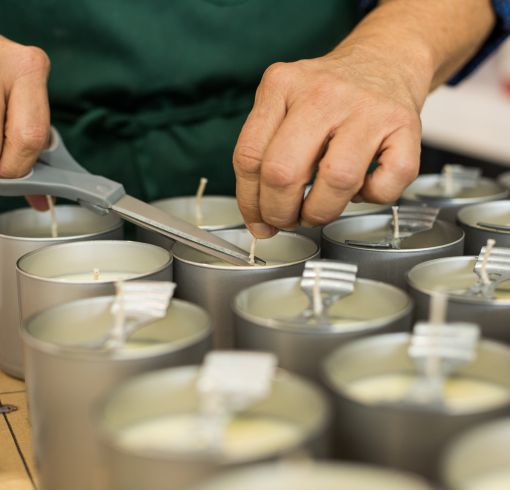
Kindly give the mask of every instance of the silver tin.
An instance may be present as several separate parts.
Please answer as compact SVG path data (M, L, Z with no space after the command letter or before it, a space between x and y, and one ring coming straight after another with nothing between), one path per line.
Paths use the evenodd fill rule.
M283 262L275 265L257 266L232 266L188 247L178 244L173 248L175 259L174 272L177 285L176 296L203 306L211 315L214 334L214 343L216 348L228 348L233 346L233 315L231 309L232 300L238 292L245 288L264 281L284 277L290 277L302 274L305 261L318 256L318 247L312 240L293 233L280 232L272 238L258 241L255 254L264 260ZM214 232L218 235L244 249L249 250L252 237L246 229Z
M368 335L409 330L411 326L412 302L408 295L396 287L370 280L362 279L356 280L353 293L336 301L329 311L334 315L345 316L345 320L335 325L320 326L293 322L292 318L301 313L308 305L307 297L300 287L300 278L284 278L261 283L244 290L237 295L232 303L235 317L235 335L236 347L243 349L269 351L275 353L282 368L318 381L320 377L320 367L323 360L332 350L351 340Z
M244 222L235 197L227 196L216 196L206 195L201 198L201 219L198 219L196 212L196 196L175 197L160 200L150 203L154 206L181 219L196 225L205 230L210 231L215 231L227 229L232 229L244 227ZM143 242L150 243L171 249L175 241L160 234L147 230L143 228L137 227L137 239Z
M351 239L370 240L383 238L390 224L392 216L380 214L348 218L336 221L323 228L321 245L322 257L340 260L358 265L358 276L392 284L404 289L406 284L405 273L418 263L435 258L459 255L463 253L464 233L454 225L440 220L436 221L431 230L403 239L401 249L378 249L346 244L345 240Z
M466 234L464 254L468 255L478 255L482 247L486 245L487 240L491 238L496 240L496 246L501 247L510 247L510 200L500 201L475 205L466 207L459 211L458 216L458 222ZM508 226L508 229L497 228L498 225ZM478 223L486 223L495 227L481 225Z
M412 184L405 189L400 199L401 205L414 205L424 203L430 206L440 208L439 218L455 224L458 211L465 206L479 203L504 199L508 197L508 190L495 180L488 178L480 177L475 187L463 189L455 197L451 197L445 194L443 189L440 185L443 176L439 174L429 174L419 176Z
M329 462L315 463L307 462L283 462L258 465L249 468L232 471L224 475L220 475L195 488L196 490L319 490L433 490L425 480L415 475L368 465Z
M497 180L500 185L508 190L510 190L510 172L505 172L499 175Z
M483 410L456 412L448 408L416 407L393 404L367 404L350 397L345 390L351 382L368 377L388 373L416 373L416 368L408 354L410 334L401 333L375 336L355 341L337 350L328 357L324 364L324 378L334 395L335 405L335 444L337 455L418 473L432 480L437 480L440 453L455 436L478 423L510 414L510 402ZM476 360L460 369L458 374L495 383L510 388L510 349L502 344L484 340L479 343Z
M385 205L365 202L357 203L349 202L339 218L340 219L356 216L379 214L387 212L391 212L391 205ZM296 233L312 239L315 243L320 244L321 236L322 226L310 227L299 226L296 230Z
M314 455L323 455L327 449L325 439L330 419L329 407L323 394L312 385L299 378L284 372L278 372L274 377L271 392L267 398L250 406L242 414L254 416L266 416L295 424L299 431L298 440L277 450L273 448L265 453L233 459L225 453L189 452L184 454L176 451L164 450L158 452L124 447L121 441L121 434L134 424L175 414L196 413L199 408L199 401L196 389L198 367L164 370L138 377L124 384L108 396L98 413L98 427L110 476L110 490L180 490L187 489L216 473L230 469L235 466L292 456L306 451Z
M447 449L443 457L442 466L443 481L449 490L505 490L510 488L510 417L480 425L459 436Z
M172 280L172 256L168 251L156 246L137 242L103 240L101 241L86 241L54 245L40 249L25 255L18 260L16 269L18 282L20 315L22 321L49 307L82 298L113 294L115 290L114 281L98 282L64 282L55 277L66 274L88 272L92 275L93 268L98 268L103 271L130 272L136 273L132 279L156 280ZM16 361L18 376L23 376L21 342L18 337L19 349Z
M21 363L22 353L21 341L19 337L20 321L18 302L18 292L16 282L16 261L25 254L38 249L52 244L86 240L121 239L123 235L122 226L122 221L112 214L105 216L100 216L80 206L64 205L55 206L60 236L52 239L50 231L51 221L49 213L38 212L31 208L24 208L0 214L0 268L2 272L0 315L2 319L0 326L0 368L11 375L17 377L23 377L23 372Z
M200 362L209 347L211 332L207 315L201 308L186 302L173 299L166 317L149 324L132 334L131 339L145 345L130 344L115 352L75 346L100 338L108 332L113 320L109 310L114 297L108 296L76 301L48 309L25 322L22 333L25 354L28 402L35 454L40 476L41 490L106 490L103 461L98 451L98 444L93 427L91 411L97 401L125 378L154 369ZM134 402L141 404L146 402L143 397Z
M473 271L477 257L469 256L438 259L425 262L416 266L409 271L407 278L409 291L415 303L415 315L418 320L428 319L431 296L434 291L443 290L448 296L447 321L464 321L477 323L480 327L483 337L510 343L510 330L509 326L510 312L510 293L498 290L496 299L462 296L458 294L448 294L448 290L468 288L477 283L478 277ZM505 283L500 286L504 287Z

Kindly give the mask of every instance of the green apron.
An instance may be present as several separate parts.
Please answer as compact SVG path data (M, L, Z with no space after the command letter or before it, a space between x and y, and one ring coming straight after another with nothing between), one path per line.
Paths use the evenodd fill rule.
M60 131L68 147L78 161L91 171L122 182L128 193L149 201L169 196L194 193L201 175L209 179L207 193L233 194L234 177L231 165L232 152L241 127L252 105L255 90L266 67L275 61L290 61L318 56L332 49L352 28L358 19L355 0L163 0L91 0L75 1L53 0L1 0L0 33L16 42L40 46L50 55L52 66L49 87L53 123ZM12 207L14 200L0 198L0 209Z

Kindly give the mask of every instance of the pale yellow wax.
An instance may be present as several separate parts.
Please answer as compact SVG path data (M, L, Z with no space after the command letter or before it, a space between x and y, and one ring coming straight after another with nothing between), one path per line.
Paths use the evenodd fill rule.
M99 283L119 281L130 279L140 274L139 273L131 272L120 272L100 271L98 279L95 277L94 270L89 272L77 273L55 276L52 279L68 283Z
M452 376L444 381L444 399L447 407L456 411L472 411L488 409L510 402L510 390L505 386L483 380L461 376ZM346 388L346 393L351 397L362 403L369 404L398 402L406 398L412 388L419 379L418 375L401 373L389 373L361 379L349 383Z
M474 478L467 482L465 486L465 490L510 490L510 468L508 468L497 471L497 470L482 476Z
M221 450L221 454L230 459L242 459L258 457L294 445L300 441L300 429L294 424L286 421L265 416L235 416L228 424L223 435ZM207 448L207 443L201 435L201 426L205 422L198 414L179 414L179 415L163 417L140 423L124 430L119 439L119 444L126 449L140 451L173 451L187 453L200 452Z
M210 261L212 262L207 262L208 265L220 266L225 268L229 268L250 267L250 264L247 263L245 266L240 266L228 263L229 262L221 261ZM251 267L257 267L281 265L288 263L288 262L283 261L271 260L262 259L266 261L265 265L255 263L255 264L251 265Z

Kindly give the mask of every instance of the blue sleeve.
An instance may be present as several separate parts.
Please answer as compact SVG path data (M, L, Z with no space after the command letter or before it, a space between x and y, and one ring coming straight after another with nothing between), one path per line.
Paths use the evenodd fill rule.
M497 17L496 25L489 37L470 61L463 67L450 79L448 83L453 85L458 83L474 71L488 56L494 52L510 33L510 0L492 0L492 4ZM377 5L378 0L358 0L358 5L362 14L366 14Z

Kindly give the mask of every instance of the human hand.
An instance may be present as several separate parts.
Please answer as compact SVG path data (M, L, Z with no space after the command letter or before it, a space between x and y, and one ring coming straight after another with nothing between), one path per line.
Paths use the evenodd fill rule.
M50 114L47 90L47 83L50 67L49 57L38 47L20 45L0 35L0 178L16 178L24 176L29 172L42 150L48 145L50 136ZM33 207L39 210L47 210L47 202L45 196L28 196L28 200Z

